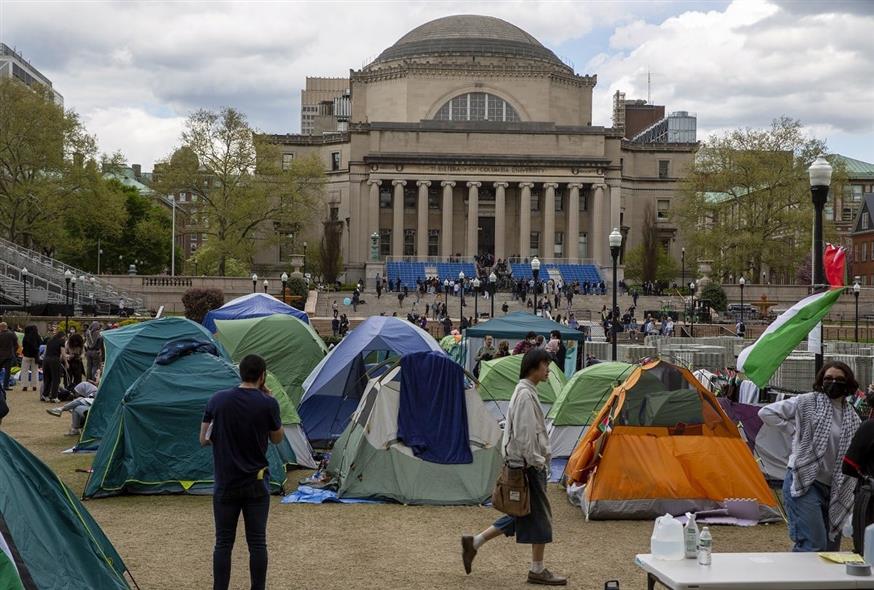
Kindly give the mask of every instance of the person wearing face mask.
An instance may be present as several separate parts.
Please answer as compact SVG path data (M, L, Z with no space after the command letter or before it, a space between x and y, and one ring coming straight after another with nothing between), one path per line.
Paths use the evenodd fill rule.
M860 422L858 415L845 398L858 390L858 384L851 369L844 363L837 361L828 361L817 374L812 392L803 394L763 407L759 412L759 416L765 424L794 430L792 448L783 487L784 502L789 522L789 534L794 544L793 551L803 552L837 551L840 547L842 525L853 508L855 479L842 472L842 462Z

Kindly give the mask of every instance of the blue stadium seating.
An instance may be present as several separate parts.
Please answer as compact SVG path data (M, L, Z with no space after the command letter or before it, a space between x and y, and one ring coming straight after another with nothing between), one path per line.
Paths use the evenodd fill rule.
M386 274L389 279L393 281L400 279L402 285L406 286L411 290L415 290L417 280L425 277L425 263L417 262L388 262L386 265Z
M406 285L411 290L416 288L416 280L426 277L426 268L436 268L438 278L442 281L445 279L456 280L461 270L469 280L475 273L475 264L465 262L439 263L407 262L387 262L386 267L386 276L393 281L400 279L402 285ZM550 269L557 269L565 283L576 281L583 282L600 282L602 278L596 266L585 264L543 264L540 273L541 280L548 280ZM530 263L512 263L511 268L514 279L530 279L533 275Z
M581 264L543 264L541 267L540 276L541 280L549 280L549 269L557 269L560 273L564 282L567 283L575 281L579 281L581 284L585 281L593 282L602 280L600 273L595 265ZM530 263L514 263L511 265L512 271L512 276L516 279L531 279L533 275Z

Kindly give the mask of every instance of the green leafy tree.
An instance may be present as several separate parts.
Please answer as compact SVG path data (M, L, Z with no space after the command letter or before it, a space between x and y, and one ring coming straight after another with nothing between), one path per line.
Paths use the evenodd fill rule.
M724 312L727 308L727 296L721 285L711 282L702 288L698 298L707 301L710 307L720 312Z
M642 239L640 244L628 252L625 258L625 277L629 280L639 282L658 281L670 284L677 275L677 264L658 240L657 223L654 211L651 203L647 203L644 207L642 229Z
M343 222L334 220L328 220L323 223L324 228L320 248L320 258L321 276L326 284L333 284L342 271L342 265L341 244L343 229Z
M715 277L725 280L729 275L740 276L745 275L759 276L764 266L790 279L810 251L813 210L810 200L808 170L810 163L827 149L823 141L808 136L799 121L782 117L773 121L768 129L737 129L710 138L697 155L684 184L682 202L675 210L676 222L685 229L686 251L692 260L709 260ZM839 187L845 178L845 171L837 165L832 183Z
M256 135L242 113L228 106L218 111L200 110L189 116L181 138L182 147L169 158L156 165L154 189L166 195L185 191L197 198L193 210L209 239L209 255L216 260L216 274L227 275L230 261L237 260L250 265L256 244L264 245L277 242L281 237L276 228L306 223L312 218L320 202L323 188L323 166L317 157L295 158L288 170L283 170L279 148Z

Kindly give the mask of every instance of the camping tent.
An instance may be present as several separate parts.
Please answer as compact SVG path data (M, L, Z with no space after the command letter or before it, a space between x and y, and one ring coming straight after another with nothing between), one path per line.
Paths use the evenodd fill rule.
M553 458L569 457L580 438L615 387L620 384L629 376L635 365L618 362L605 362L592 365L576 373L563 387L547 415L547 426Z
M213 334L217 331L215 320L244 319L262 317L277 314L285 314L296 318L308 324L310 319L306 313L289 305L266 293L252 293L234 299L217 309L212 310L207 313L203 320L203 326Z
M131 588L124 576L128 568L96 522L75 496L53 471L7 434L0 432L0 588L12 590L22 589L59 590L69 588L101 590L114 590Z
M211 493L214 473L211 447L201 447L198 438L206 404L215 392L237 386L241 382L237 369L226 360L207 352L191 352L157 362L129 387L106 432L105 443L98 449L83 496L87 498L129 493L141 494L178 493ZM284 463L294 463L294 455L286 440L280 446L269 445L270 483L273 491L279 491L285 478Z
M265 384L280 406L280 417L286 438L294 453L293 462L300 466L315 469L318 465L313 457L313 451L302 428L301 421L295 405L276 376L268 371Z
M500 445L502 434L474 389L464 390L464 370L444 354L435 352L421 352L405 356L383 375L370 381L348 427L335 445L328 471L339 480L338 495L342 498L374 498L389 499L406 504L479 504L490 497L502 460Z
M586 484L583 500L583 508L589 519L650 519L666 513L679 514L717 508L727 498L753 499L759 503L760 518L765 521L778 517L775 499L754 459L735 426L719 405L715 397L700 384L687 369L658 360L634 369L626 380L614 389L592 424L599 427L589 428L569 459L565 474L570 484Z
M300 401L302 391L301 385L313 369L324 357L327 351L324 343L310 325L288 315L276 314L257 318L233 320L216 320L216 339L225 346L234 361L238 362L248 354L257 354L265 360L268 368L279 380L289 397L295 405Z
M328 444L340 436L347 424L350 416L357 406L368 380L366 373L367 363L384 361L391 356L397 357L415 352L434 350L440 351L438 343L430 334L411 323L395 317L372 316L354 328L315 368L303 384L303 393L298 410L308 439L315 445Z
M483 401L490 412L500 420L505 418L511 397L520 379L521 362L524 355L512 355L482 362L479 375L479 391ZM539 400L545 413L547 413L567 381L564 375L555 363L550 363L550 370L548 379L537 386Z
M89 412L76 450L92 450L96 448L128 387L151 365L164 345L170 341L191 338L215 344L212 336L203 326L185 318L175 317L164 317L102 332L104 342L105 360L103 373L94 403ZM226 356L224 349L218 346L221 355Z
M461 335L454 330L455 334L451 334L444 337L439 341L440 348L446 352L453 360L459 364L463 364L463 359L462 355L463 351L461 344Z
M794 434L794 423L779 427L764 424L757 414L762 406L733 402L726 398L719 397L720 403L730 418L741 427L743 436L754 455L757 459L765 477L772 482L781 482L786 475Z

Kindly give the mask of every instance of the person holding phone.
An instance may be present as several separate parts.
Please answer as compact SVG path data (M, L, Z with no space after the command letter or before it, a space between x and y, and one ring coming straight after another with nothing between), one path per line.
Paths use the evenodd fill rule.
M241 382L239 386L215 393L207 404L200 431L201 446L211 445L214 459L214 482L213 505L216 534L213 562L214 590L227 590L230 580L231 558L239 516L242 511L249 554L251 589L259 590L265 589L268 559L266 529L269 507L269 476L267 454L268 440L274 444L280 443L284 435L280 418L279 404L265 384L267 368L264 359L257 355L248 355L241 360L239 367Z

